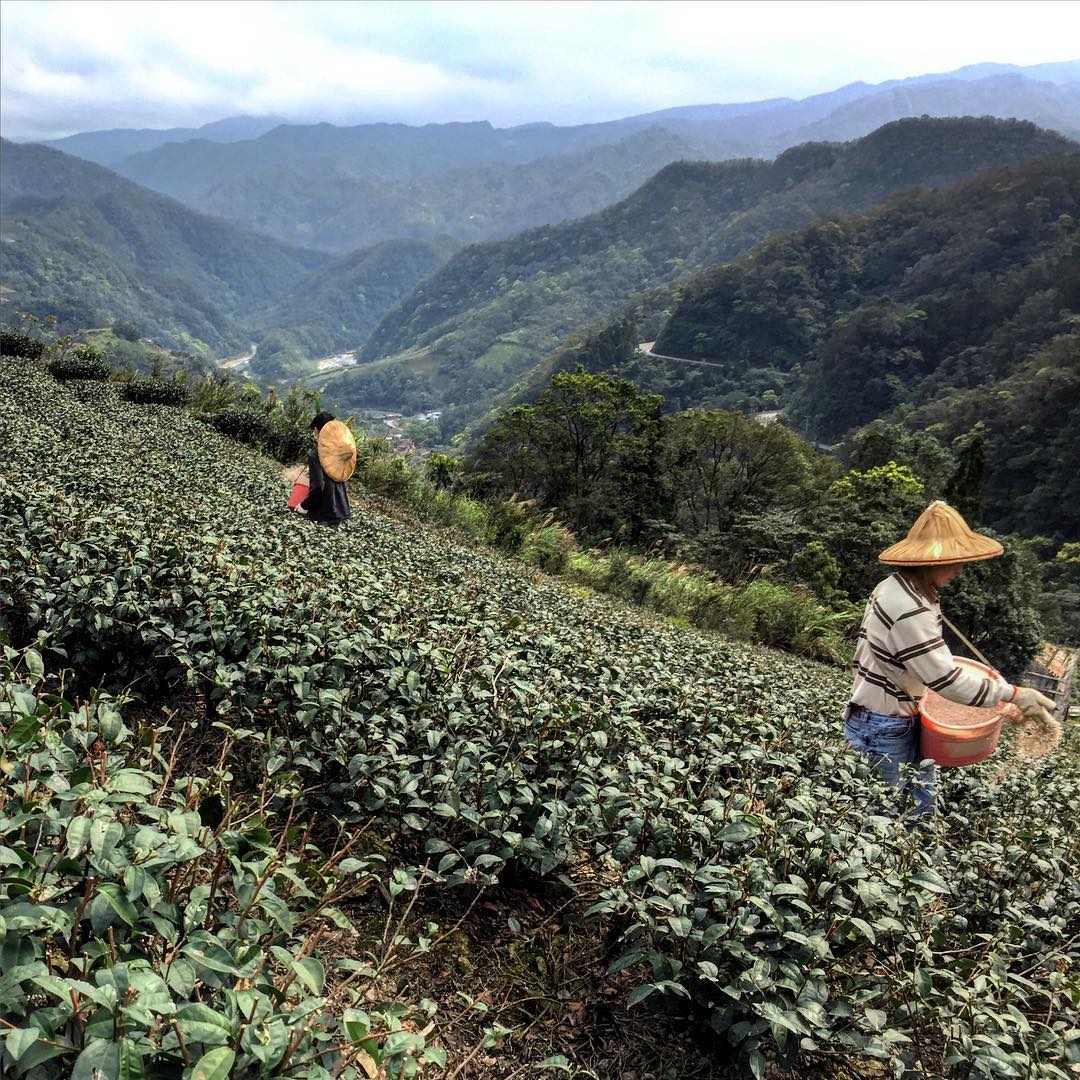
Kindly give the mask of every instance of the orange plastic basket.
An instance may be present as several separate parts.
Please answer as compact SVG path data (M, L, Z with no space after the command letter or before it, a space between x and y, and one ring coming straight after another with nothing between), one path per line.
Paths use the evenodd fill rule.
M997 746L1005 717L999 706L985 708L959 705L944 698L932 690L927 690L921 701L920 753L924 759L930 759L942 766L955 767L975 764L988 758ZM965 658L956 658L956 665L978 677L989 677L998 682L1005 682L998 673L984 664Z
M293 486L287 504L288 508L294 508L300 504L307 496L309 491L309 485L297 481Z

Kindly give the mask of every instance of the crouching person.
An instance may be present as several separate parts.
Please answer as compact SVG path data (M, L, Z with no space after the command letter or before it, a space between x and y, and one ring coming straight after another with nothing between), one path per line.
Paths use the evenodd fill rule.
M356 469L357 454L355 441L349 428L330 413L323 410L315 416L310 427L316 444L308 456L309 492L296 509L318 524L337 529L343 521L352 517L346 482Z

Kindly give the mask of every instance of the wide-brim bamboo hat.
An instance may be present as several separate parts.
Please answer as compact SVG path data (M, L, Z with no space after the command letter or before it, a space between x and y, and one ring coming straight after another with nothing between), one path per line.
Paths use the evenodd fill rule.
M903 566L941 565L989 559L1003 554L1003 547L999 542L972 530L957 511L943 501L938 500L931 503L915 522L904 539L886 549L879 556L879 561L892 565Z
M357 462L357 450L354 436L346 424L339 420L330 420L319 431L317 446L319 462L327 476L334 481L345 482L354 474Z

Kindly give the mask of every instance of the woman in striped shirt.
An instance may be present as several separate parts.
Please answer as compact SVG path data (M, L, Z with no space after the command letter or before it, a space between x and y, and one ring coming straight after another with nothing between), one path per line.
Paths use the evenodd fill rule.
M850 701L843 716L846 741L870 756L881 775L904 791L911 788L916 816L933 813L937 777L933 763L919 765L919 700L927 688L961 704L985 707L1006 701L1014 702L1026 716L1053 709L1054 702L1033 690L965 672L956 663L943 637L938 591L961 573L966 563L999 556L1004 551L997 541L971 531L959 513L943 502L935 501L924 511L905 538L882 553L879 560L897 569L877 586L869 599L859 632L854 662L854 680ZM904 765L918 766L913 779L901 774Z

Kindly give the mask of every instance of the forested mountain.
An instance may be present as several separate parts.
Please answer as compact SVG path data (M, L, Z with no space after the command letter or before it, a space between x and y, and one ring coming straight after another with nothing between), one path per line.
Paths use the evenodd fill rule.
M54 313L72 324L95 325L119 319L135 321L145 333L171 345L190 344L193 337L217 350L246 341L238 323L254 309L273 301L328 259L324 254L291 247L194 212L174 200L142 188L98 165L40 146L15 144L4 140L0 157L0 190L5 242L0 248L0 275L6 300L16 308L43 314Z
M680 163L669 166L623 202L581 220L531 231L502 242L471 246L458 253L380 324L363 350L363 360L405 355L340 375L327 389L342 404L482 404L509 387L572 332L617 310L636 292L690 276L693 272L734 257L777 229L796 227L831 211L863 209L912 184L943 185L997 164L1023 161L1074 145L1027 123L981 119L931 120L901 120L849 145L811 144L789 150L772 162Z
M259 348L250 365L255 374L276 378L296 374L310 367L305 361L310 357L354 349L364 341L384 314L411 292L421 280L434 271L454 250L453 242L430 243L414 240L396 240L353 253L316 270L273 305L253 315L249 323Z
M282 240L341 253L392 238L452 235L465 242L509 236L524 228L582 215L611 204L668 162L685 158L714 160L770 156L807 141L844 140L864 135L889 121L908 116L980 115L1028 119L1053 130L1080 136L1080 62L1020 68L993 64L874 85L856 83L797 101L786 99L681 107L600 123L562 127L542 123L498 130L485 122L424 125L378 124L339 127L328 124L288 124L240 140L232 137L238 123L260 124L259 120L223 121L221 132L210 126L188 139L186 131L95 133L62 141L65 148L86 146L88 155L106 155L120 172L139 183ZM118 161L114 156L122 141L147 138L153 147Z
M653 349L661 354L705 360L709 366L691 366L637 356L621 322L552 358L518 388L517 400L535 400L555 370L582 364L590 370L630 378L642 391L664 393L668 409L734 407L765 387L799 430L830 442L881 416L934 434L945 445L982 422L987 450L986 514L995 527L1068 539L1080 538L1080 277L1080 153L1069 153L974 177L944 191L908 190L864 214L838 216L770 238L738 260L712 269L688 284Z
M141 334L169 347L200 352L201 344L219 355L242 350L251 339L241 324L209 296L173 275L147 273L114 256L98 245L28 218L0 218L3 242L0 246L0 296L5 316L17 312L29 312L39 317L55 315L63 332L107 326L120 321L135 324Z
M284 122L281 117L263 117L241 116L222 119L194 128L146 129L113 129L85 132L57 139L45 141L43 145L110 167L134 154L149 151L168 142L180 142L192 139L203 139L214 142L229 142L254 139Z
M518 163L575 152L616 140L648 124L636 124L624 131L616 123L564 128L541 124L499 130L486 121L417 125L382 123L340 127L327 123L279 126L256 139L224 144L201 140L165 144L152 151L131 156L117 167L124 175L144 185L185 200L197 199L218 185L242 177L294 173L302 175L329 174L357 177L376 177L406 181L484 162Z
M506 236L539 225L581 216L622 199L670 161L701 155L696 145L655 126L621 140L585 152L542 158L523 164L483 163L404 181L376 176L353 176L331 171L312 173L282 171L240 177L225 181L190 202L197 208L287 241L333 252L350 251L386 240L409 238L431 241L447 235L464 244Z

